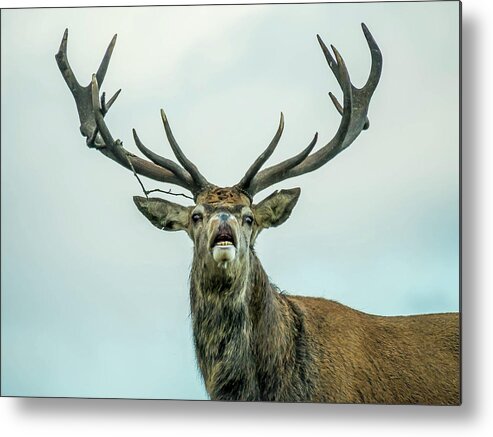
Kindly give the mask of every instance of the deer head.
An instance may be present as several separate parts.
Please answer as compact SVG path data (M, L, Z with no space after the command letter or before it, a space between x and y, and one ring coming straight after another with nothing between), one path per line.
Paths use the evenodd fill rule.
M247 258L258 234L263 229L280 225L288 218L298 199L300 192L299 188L277 191L258 204L252 204L250 197L236 187L228 188L211 187L197 196L196 205L191 207L185 207L176 203L157 198L150 198L135 196L134 200L138 208L149 220L152 224L160 229L169 231L184 230L194 242L195 254L201 257L205 266L212 271L216 269L242 265Z
M81 125L80 130L87 140L87 145L98 150L121 165L133 171L135 176L142 175L161 182L165 182L183 187L192 193L196 205L187 207L159 198L148 198L148 191L144 190L146 197L133 197L138 209L159 229L169 231L184 230L194 242L196 256L200 255L209 268L226 268L240 264L254 244L256 238L263 229L278 226L286 221L297 202L300 192L299 188L276 191L258 204L253 203L254 196L266 188L283 180L313 171L325 164L349 146L363 130L369 127L367 113L370 100L379 80L382 66L382 55L367 27L362 23L362 28L370 50L372 61L370 75L364 87L358 89L352 85L346 66L339 52L331 45L335 58L317 34L318 41L327 61L343 92L342 106L333 94L329 93L331 100L342 117L339 128L331 141L312 154L319 134L298 154L280 163L261 170L278 145L284 126L284 118L282 113L277 131L269 145L250 167L240 181L232 187L219 187L207 181L194 164L186 157L174 137L165 113L161 109L161 117L168 140L178 163L156 154L144 145L134 129L133 136L137 147L149 160L142 159L124 149L120 140L115 140L105 122L104 117L118 96L120 90L107 102L104 93L100 96L99 89L104 79L116 40L116 35L110 43L99 68L88 86L84 87L78 83L67 60L67 29L64 34L56 59L65 80L75 99Z

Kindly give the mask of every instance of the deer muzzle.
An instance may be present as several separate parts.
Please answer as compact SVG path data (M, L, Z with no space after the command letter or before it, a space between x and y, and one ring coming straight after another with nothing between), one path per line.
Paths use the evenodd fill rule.
M224 220L220 220L217 230L213 235L211 243L212 256L216 262L223 263L231 261L235 258L237 250L237 242L233 228Z

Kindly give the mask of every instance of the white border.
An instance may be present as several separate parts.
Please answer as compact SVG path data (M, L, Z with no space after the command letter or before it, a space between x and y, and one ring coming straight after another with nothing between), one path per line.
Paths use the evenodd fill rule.
M493 367L491 348L492 319L491 315L493 288L491 281L492 237L493 209L491 205L493 181L493 148L489 143L491 120L490 104L493 78L491 49L493 42L489 2L481 0L465 0L463 6L463 260L463 302L464 378L463 405L459 407L415 407L249 404L194 402L61 399L0 399L0 433L8 437L38 435L63 436L82 436L117 435L121 437L151 435L249 436L270 434L283 437L316 435L349 436L408 436L424 435L473 436L487 435L493 428L491 394L493 390L491 374ZM66 1L0 1L0 7L57 6L70 6ZM104 5L175 4L208 3L193 1L121 1L106 1ZM78 1L77 5L96 5L94 1ZM213 3L231 3L217 0Z

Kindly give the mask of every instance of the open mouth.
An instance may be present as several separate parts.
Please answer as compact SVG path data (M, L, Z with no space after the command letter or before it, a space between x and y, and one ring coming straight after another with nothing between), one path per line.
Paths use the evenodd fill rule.
M228 262L234 260L236 253L236 248L234 236L232 230L229 226L224 225L219 227L218 231L212 242L211 246L212 250L212 255L215 261L221 265L226 266Z
M220 228L212 243L212 247L222 247L235 246L235 243L233 234L230 228L228 227L222 227L222 229Z

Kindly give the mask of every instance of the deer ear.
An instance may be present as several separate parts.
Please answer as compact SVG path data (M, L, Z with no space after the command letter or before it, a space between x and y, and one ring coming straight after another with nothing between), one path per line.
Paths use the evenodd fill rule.
M301 192L300 188L292 188L294 189L276 191L256 205L254 206L255 216L255 220L257 224L261 229L278 226L285 222L289 217L298 200L299 196Z
M152 224L160 229L169 231L186 230L188 229L190 209L181 205L158 198L148 198L137 196L133 197L134 202L139 210Z

